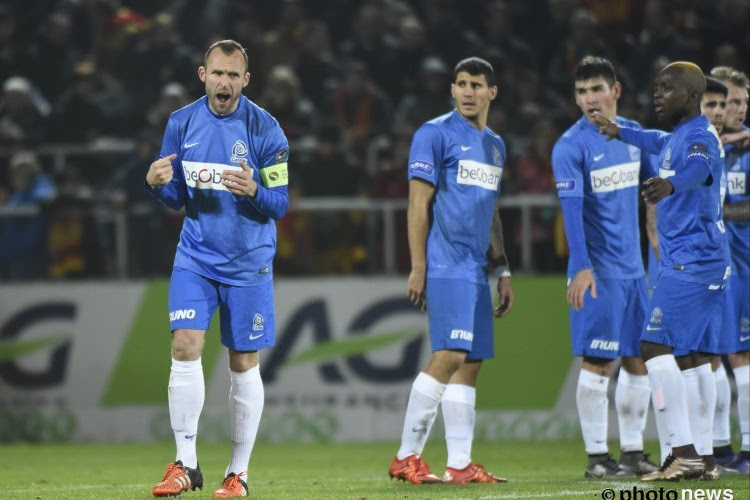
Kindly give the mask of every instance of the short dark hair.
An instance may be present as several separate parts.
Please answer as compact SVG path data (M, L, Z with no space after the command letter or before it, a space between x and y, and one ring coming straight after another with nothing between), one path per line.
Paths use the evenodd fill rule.
M613 64L606 58L595 56L586 56L577 64L574 73L574 77L575 81L587 80L598 77L602 77L612 87L617 81L617 76Z
M728 94L728 89L725 84L716 78L710 76L706 76L706 89L704 93L714 93L721 94L726 97Z
M210 55L213 50L218 48L226 55L230 55L239 50L243 57L245 65L245 71L248 72L248 57L245 50L239 42L229 39L224 39L216 42L209 46L203 58L203 66L207 68L207 62Z
M494 70L491 64L487 61L478 57L469 57L458 62L454 68L453 77L455 82L458 72L466 72L473 76L484 75L486 79L488 86L491 87L495 86Z

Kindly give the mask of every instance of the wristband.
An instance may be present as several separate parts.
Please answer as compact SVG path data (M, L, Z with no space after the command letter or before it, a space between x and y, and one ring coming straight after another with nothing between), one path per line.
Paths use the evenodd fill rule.
M511 277L511 273L507 267L508 266L502 266L502 267L495 268L494 273L497 278L509 278Z

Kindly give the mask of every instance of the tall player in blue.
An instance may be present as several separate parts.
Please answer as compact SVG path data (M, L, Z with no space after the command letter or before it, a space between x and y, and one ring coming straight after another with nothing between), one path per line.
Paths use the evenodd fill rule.
M659 154L659 176L646 180L641 194L647 203L658 204L657 223L661 261L659 273L649 305L651 311L641 336L641 353L648 369L654 407L664 421L658 428L662 440L669 435L672 451L658 471L642 476L643 481L672 480L700 477L708 470L715 469L710 435L714 412L700 412L700 408L714 408L716 387L706 352L714 352L730 270L729 248L721 213L720 181L724 167L720 140L714 127L700 111L701 97L706 88L705 77L699 67L692 63L679 61L668 65L657 76L654 93L655 112L660 120L673 129L672 134L621 127L599 114L595 119L602 133L640 147L645 151ZM708 439L694 440L694 428L708 428ZM688 395L687 384L693 382Z
M153 496L174 496L190 489L202 488L203 480L196 453L198 422L203 406L205 390L201 359L206 331L217 306L220 310L221 342L228 349L231 386L229 395L230 433L232 441L232 455L221 487L212 496L216 498L245 497L248 493L245 477L264 405L264 391L259 369L259 350L274 346L273 258L276 246L275 222L285 214L288 206L287 181L288 142L276 120L241 94L250 81L247 55L240 44L232 40L222 40L210 46L198 71L199 79L205 83L206 96L171 114L166 128L160 158L150 165L146 178L149 191L166 206L175 209L185 208L186 213L176 253L169 291L169 312L172 335L172 362L168 390L169 412L177 449L175 462L169 464L162 480L152 489Z
M593 123L593 115L598 112L624 125L640 128L637 123L617 116L617 103L621 90L613 65L608 60L598 57L585 57L575 68L575 100L584 115L556 142L552 155L552 163L563 214L565 231L570 250L567 298L570 305L570 321L573 355L583 358L577 386L576 399L588 461L585 477L626 476L639 475L657 469L644 454L643 434L649 404L650 390L644 362L640 359L639 342L640 330L646 315L647 292L641 255L638 216L638 186L641 175L650 168L649 160L638 148L615 142L607 142ZM614 370L614 360L619 356L622 360L615 396L619 427L621 454L618 464L608 452L607 439L609 378Z
M501 223L496 206L506 155L503 140L486 126L490 103L498 95L492 67L487 61L473 57L460 61L455 68L451 92L456 107L452 112L429 121L418 129L412 141L409 163L408 237L412 267L408 280L408 296L413 304L426 307L433 355L425 370L414 381L408 403L400 447L389 468L390 477L416 484L453 483L496 483L506 481L491 474L470 459L475 417L476 382L482 360L494 357L492 306L487 274L488 263L498 269L499 306L494 310L494 317L504 316L512 309L513 293L504 250ZM442 480L433 474L421 454L440 405L442 405L448 454L447 466Z
M750 186L750 151L746 136L741 141L725 144L727 177L727 194L723 209L723 214L730 246L732 261L732 271L724 315L722 335L728 335L733 343L729 357L737 388L737 404L742 442L740 456L734 457L727 438L724 442L714 443L714 453L718 462L730 469L750 475ZM711 70L711 74L727 86L728 90L723 139L736 134L741 138L743 131L746 135L750 129L744 124L748 111L749 82L748 77L740 71L727 67L718 67ZM724 370L721 365L717 371L717 386L722 381L725 407L730 407L728 384ZM723 434L728 437L728 411L720 425L727 431Z

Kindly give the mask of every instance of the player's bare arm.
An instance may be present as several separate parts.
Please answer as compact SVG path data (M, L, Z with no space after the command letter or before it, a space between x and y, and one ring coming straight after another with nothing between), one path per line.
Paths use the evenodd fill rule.
M222 183L227 190L236 195L243 196L256 197L258 188L257 183L253 178L253 171L244 161L239 164L242 170L238 171L234 170L225 170L222 174Z
M720 137L723 145L732 144L736 143L738 146L748 148L746 147L750 147L750 130L741 130L743 131L722 134Z
M620 129L616 122L610 120L600 113L595 111L593 114L594 124L599 127L599 133L607 136L607 140L610 140L614 138L619 139L620 137Z
M490 246L488 252L488 262L493 269L498 268L509 273L509 267L507 258L504 247L504 242L502 225L498 203L494 212L490 234ZM498 305L493 311L494 317L502 317L508 314L511 310L513 305L514 299L510 275L504 276L501 275L497 283L497 288L499 300Z
M750 201L743 201L745 202L731 203L725 203L723 207L723 219L738 222L746 222L750 221Z
M657 228L656 221L656 206L651 204L646 204L646 222L645 226L647 238L650 245L654 252L656 259L660 259Z
M674 185L667 179L658 177L654 177L647 180L643 183L643 187L641 194L644 200L648 204L656 204L662 199L670 195L674 192Z
M408 238L411 262L411 269L408 279L408 295L410 302L416 306L424 307L426 267L426 242L429 225L429 207L435 192L435 187L430 183L417 179L411 179L409 183L409 190L407 216Z
M146 183L153 189L160 188L171 182L174 174L171 162L178 156L174 153L152 162L146 176Z

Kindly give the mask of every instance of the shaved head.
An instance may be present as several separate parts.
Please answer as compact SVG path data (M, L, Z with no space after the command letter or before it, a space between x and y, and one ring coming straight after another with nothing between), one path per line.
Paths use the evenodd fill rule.
M703 72L700 67L693 63L685 61L679 61L668 64L661 72L671 72L677 82L684 84L689 92L703 94L706 88L706 80Z
M702 96L706 89L706 79L701 69L693 63L685 61L679 61L666 65L657 76L654 91L654 110L658 118L671 126L675 126L700 114L700 104Z

